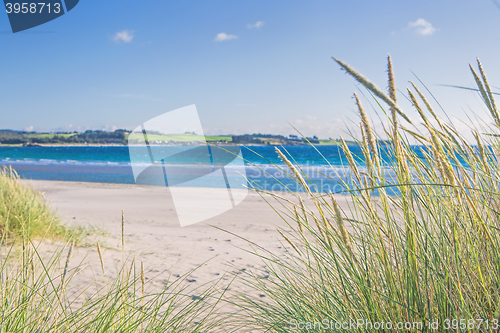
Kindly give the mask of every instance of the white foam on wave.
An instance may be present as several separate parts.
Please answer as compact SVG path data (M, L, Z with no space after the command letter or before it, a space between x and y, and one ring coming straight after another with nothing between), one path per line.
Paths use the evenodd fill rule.
M5 159L0 159L0 163L18 164L23 165L21 164L40 165L75 165L86 166L84 165L93 166L108 166L112 165L117 166L128 166L132 163L128 162L121 162L99 161L88 161L66 160L40 159L31 159L29 158L19 159L3 158Z

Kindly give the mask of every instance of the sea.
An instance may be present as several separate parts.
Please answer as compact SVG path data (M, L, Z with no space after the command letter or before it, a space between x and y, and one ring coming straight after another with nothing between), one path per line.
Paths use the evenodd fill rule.
M182 186L221 187L230 186L234 188L252 188L271 191L289 191L300 192L304 190L300 184L290 176L290 171L279 157L274 146L218 146L216 150L229 152L223 163L218 165L214 159L218 156L213 150L207 152L206 147L178 146L158 146L142 147L112 146L50 146L34 147L0 146L0 166L11 167L24 179L130 184L143 183L148 185L165 186ZM346 186L351 178L347 160L339 146L333 145L313 146L301 145L279 147L302 172L315 190L321 192L346 193ZM150 166L155 166L163 176L159 177L142 177ZM351 149L356 156L363 155L355 145ZM226 180L232 175L237 175L231 182ZM362 169L364 164L363 160L359 159ZM225 177L226 181L221 180L221 175Z

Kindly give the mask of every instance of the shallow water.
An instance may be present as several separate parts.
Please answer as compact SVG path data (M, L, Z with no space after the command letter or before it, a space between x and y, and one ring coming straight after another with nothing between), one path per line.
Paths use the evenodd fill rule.
M231 184L233 188L253 187L276 191L290 190L295 191L302 191L301 186L287 176L288 170L275 151L275 146L253 146L245 147L231 146L221 147L237 154L241 148L241 157L235 157L232 163L224 163L218 166L214 160L216 153L204 153L206 147L196 146L153 146L149 152L143 147L131 148L130 154L127 146L120 146L49 147L0 147L0 165L11 166L24 178L32 179L131 184L136 182L133 165L137 173L153 165L157 167L156 176L154 169L144 182L150 185L221 187ZM344 189L340 183L351 178L346 158L338 146L285 146L279 148L291 155L295 163L301 167L306 177L324 192L342 193ZM218 171L222 166L227 181L221 183ZM354 154L361 154L356 146L351 147ZM190 182L188 178L202 181ZM391 156L383 156L386 160ZM247 176L247 180L241 176Z

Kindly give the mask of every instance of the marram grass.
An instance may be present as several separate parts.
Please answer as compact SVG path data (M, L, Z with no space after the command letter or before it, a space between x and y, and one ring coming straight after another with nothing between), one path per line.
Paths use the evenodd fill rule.
M389 57L389 91L387 95L347 64L335 59L339 65L393 111L384 113L390 128L382 129L390 140L383 145L372 137L375 133L357 97L356 101L361 117L361 141L356 141L362 156L356 156L344 142L340 146L347 158L353 178L343 184L348 195L348 208L343 212L337 202L343 198L314 192L312 184L281 150L277 152L291 170L290 176L305 187L307 198L281 202L291 233L280 229L286 248L285 257L267 252L259 253L264 259L269 278L263 279L249 273L244 281L267 296L264 300L239 294L239 302L246 315L241 317L242 325L253 326L257 332L374 332L373 326L364 325L335 330L335 323L412 323L412 331L419 332L467 331L476 332L496 331L500 324L500 169L498 161L500 146L498 131L500 120L492 92L481 65L478 60L479 75L471 68L482 98L491 114L492 123L472 132L475 142L470 142L450 124L440 119L428 101L412 82L408 97L420 116L422 126L405 128L395 116L410 119L396 103L394 77ZM390 332L404 331L386 327L380 331ZM360 167L359 160L366 162L364 167Z
M194 333L211 331L222 322L221 316L214 315L214 308L217 303L215 284L196 289L188 288L184 276L168 281L163 289L152 292L147 291L146 273L142 264L137 268L134 260L128 260L119 271L116 277L102 281L101 276L96 276L96 281L85 288L70 282L83 266L72 267L68 265L73 243L57 251L49 259L28 239L23 245L23 251L13 251L13 247L0 246L2 258L0 265L0 332L32 333L37 332L59 332L63 333L84 332L136 333L141 332L190 332ZM75 304L78 295L82 298L88 287L96 291L81 303ZM65 262L64 268L59 264Z
M221 328L227 322L228 315L218 315L215 310L224 292L219 291L218 280L196 288L191 287L185 280L192 271L176 278L168 279L163 288L147 288L152 280L147 280L153 273L146 271L142 262L138 267L134 259L126 259L113 277L105 277L106 268L103 263L103 255L99 244L96 245L102 271L95 276L95 280L88 285L72 282L81 270L90 269L81 263L75 266L70 264L71 257L75 244L75 237L52 254L43 250L43 243L34 243L23 230L21 236L10 242L0 241L0 332L32 333L51 332L58 333L97 332L101 333L176 332L224 332Z
M225 332L220 329L228 316L216 315L215 310L223 293L218 291L217 281L194 289L185 281L189 273L166 282L164 288L148 290L150 272L146 271L143 263L136 267L135 259L124 260L115 277L104 277L108 267L104 266L102 248L96 243L97 253L101 268L94 281L86 286L72 282L80 271L88 268L81 264L75 267L70 264L72 253L76 244L76 237L82 233L61 224L39 192L20 183L18 175L11 169L0 170L0 225L2 234L0 238L0 332L33 333L51 332L55 333L94 332L118 333L157 332ZM60 241L69 238L68 243L51 254L44 250L44 242L39 239L50 237ZM122 253L124 250L124 220L122 212Z
M21 183L17 174L14 169L4 167L0 172L0 238L11 239L19 236L22 234L32 238L35 237L54 237L67 236L71 229L65 227L60 221L43 198L41 194L32 188Z

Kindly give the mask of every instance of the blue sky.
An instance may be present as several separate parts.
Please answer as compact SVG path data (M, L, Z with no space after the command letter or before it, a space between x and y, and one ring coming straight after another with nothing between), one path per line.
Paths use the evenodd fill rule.
M480 117L484 117L484 110L476 93L440 86L444 84L474 86L467 64L480 57L493 86L500 86L500 10L492 0L418 0L284 1L278 0L186 1L144 0L97 1L81 0L79 5L69 13L51 22L24 32L12 35L6 14L0 15L0 41L3 51L0 57L0 128L45 130L132 129L147 120L168 111L192 104L196 104L206 134L255 133L293 134L290 123L307 135L336 138L355 119L352 93L360 87L339 69L331 57L341 58L382 87L386 86L386 55L392 53L398 88L403 92L409 80L416 80L412 71L428 86L451 117L464 120L473 111ZM415 115L401 94L402 105L411 117ZM370 110L376 122L377 115Z

